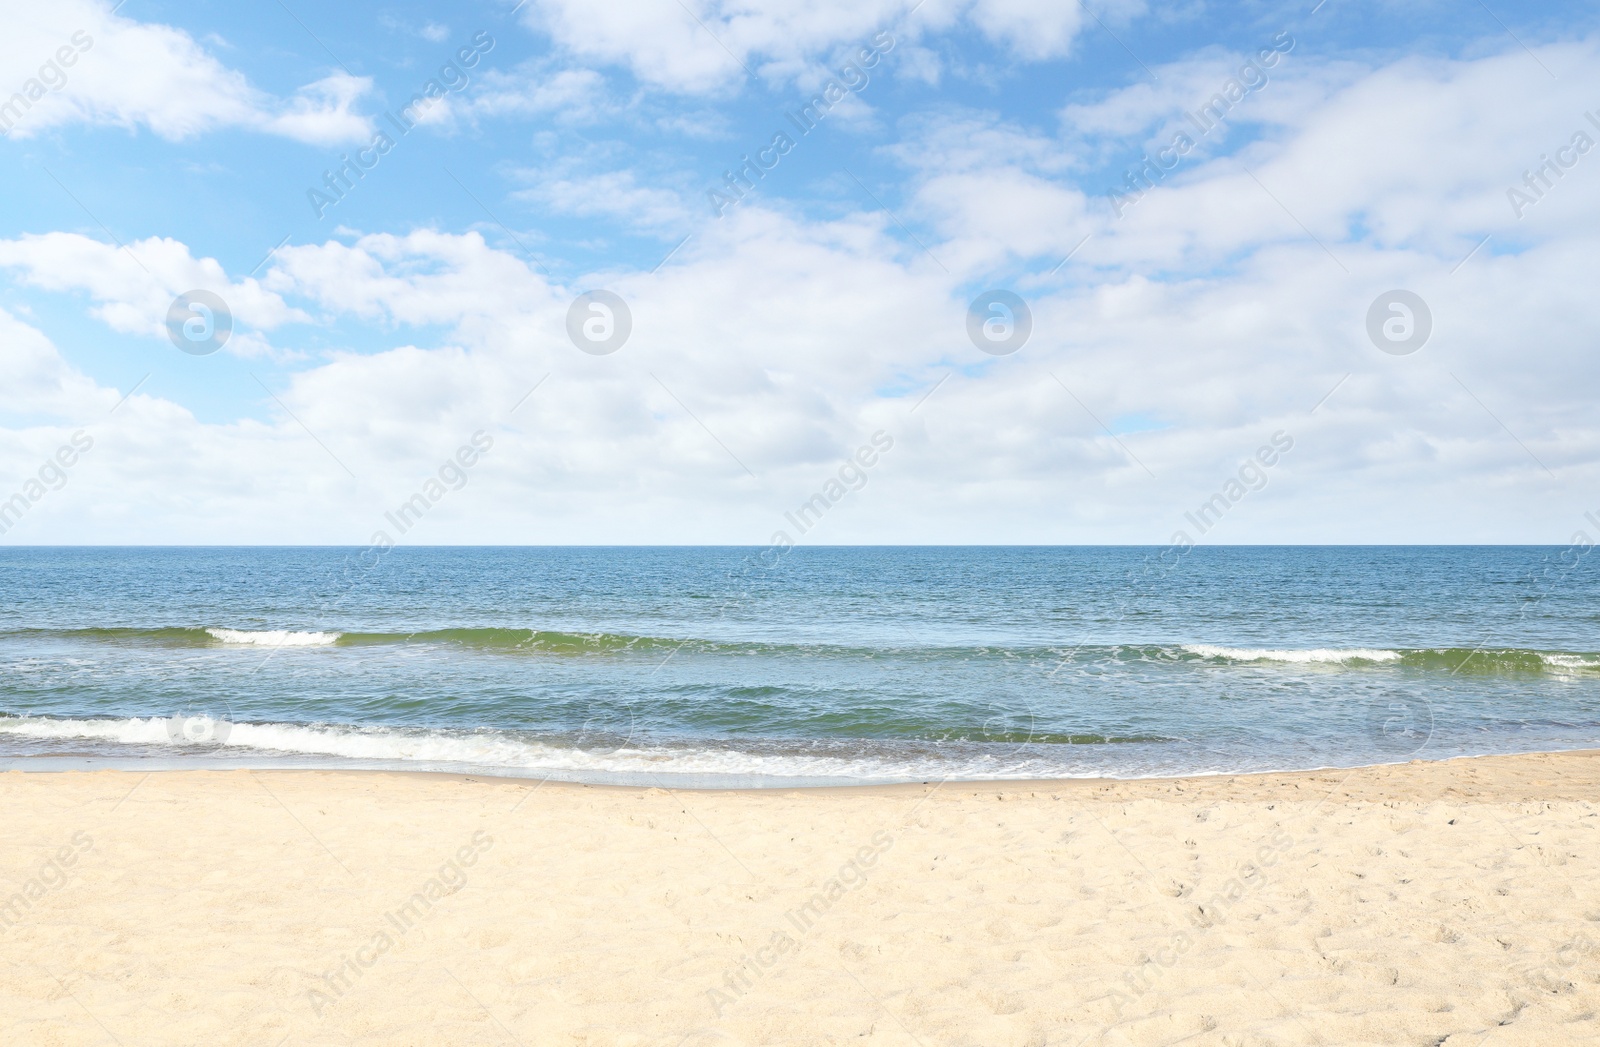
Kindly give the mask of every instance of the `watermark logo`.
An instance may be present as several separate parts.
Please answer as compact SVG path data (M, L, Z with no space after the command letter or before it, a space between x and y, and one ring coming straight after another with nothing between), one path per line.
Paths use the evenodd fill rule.
M1037 719L1031 702L1018 694L1001 698L990 699L980 710L983 715L974 738L985 745L987 755L998 758L1019 756L1035 740L1037 726Z
M625 344L631 334L632 324L631 312L626 302L617 294L604 290L594 290L578 295L569 308L566 320L567 332L575 347L588 354L598 356L608 355L617 351Z
M785 111L784 115L800 137L794 137L785 129L776 130L767 146L757 149L754 159L748 153L740 155L741 163L737 168L723 172L724 186L707 190L708 201L718 218L723 217L755 188L803 138L816 129L832 109L852 93L860 94L870 82L869 72L895 46L896 40L887 30L874 33L870 46L858 47L854 56L837 70L837 74L824 82L819 93L792 111Z
M80 30L71 35L68 43L60 46L54 54L38 68L36 75L26 80L19 91L0 102L0 134L8 135L31 109L50 92L63 90L68 81L67 69L76 65L80 55L90 50L94 41L87 32Z
M591 756L611 756L632 743L638 724L631 704L620 710L609 708L592 708L578 729L574 743L578 749Z
M990 355L1001 356L1012 354L1021 348L1029 339L1032 329L1031 311L1024 300L1013 292L998 289L985 292L973 300L967 313L966 328L970 339L977 348Z
M717 1018L722 1018L728 1008L752 991L756 986L783 968L835 905L865 884L877 863L894 846L895 838L886 830L878 830L832 876L821 882L805 901L784 913L784 923L774 927L766 942L740 955L737 962L725 970L721 984L706 990L707 1000Z
M469 443L460 445L452 456L443 460L434 474L428 477L412 495L383 515L396 534L380 529L374 530L368 545L357 554L345 558L341 568L343 589L336 597L324 602L320 613L325 613L336 607L355 589L366 574L378 568L390 552L397 547L399 539L420 523L426 514L452 492L462 490L470 480L469 472L494 446L493 435L482 429L472 434Z
M93 850L95 840L87 833L80 830L40 864L37 873L21 883L18 889L8 897L0 896L0 935L24 921L39 900L66 886L76 872L74 868L83 856Z
M383 913L381 920L363 943L325 972L318 987L306 990L306 999L319 1020L329 1007L341 1001L386 954L403 949L412 930L420 930L437 912L441 901L460 892L468 886L470 869L491 849L495 841L485 830L477 830L469 842L461 847L437 869L436 873L393 909Z
M1576 983L1578 978L1586 978L1586 969L1592 969L1600 955L1600 943L1581 931L1577 936L1560 946L1553 955L1553 962L1523 972L1529 987L1540 993L1558 993L1575 991L1578 987Z
M1529 208L1542 200L1555 186L1596 144L1588 132L1581 128L1573 133L1567 145L1556 149L1554 159L1545 153L1540 154L1541 164L1531 170L1524 170L1522 187L1512 186L1507 188L1507 197L1517 219L1523 218ZM1600 119L1595 112L1585 111L1584 117L1596 130L1600 132Z
M163 725L169 742L180 745L220 746L226 744L234 725L234 715L230 704L224 699L202 699L181 704L176 713L165 720Z
M869 478L869 472L894 445L894 438L884 430L879 429L870 436L870 444L860 445L852 457L846 459L833 476L795 510L784 514L787 521L795 527L799 535L804 535L819 524L828 511L848 495L865 487ZM774 545L786 549L794 544L786 532L778 531L773 538Z
M1203 535L1216 526L1231 507L1241 501L1251 492L1263 490L1270 481L1268 470L1275 466L1294 446L1294 438L1284 430L1277 430L1270 436L1270 442L1259 446L1253 458L1246 459L1218 490L1194 510L1185 514L1185 518Z
M1397 356L1408 355L1421 349L1431 335L1432 325L1431 311L1424 300L1414 292L1403 289L1395 289L1382 293L1373 301L1366 314L1366 329L1370 340L1380 351Z
M0 536L8 533L30 509L49 493L64 488L69 480L69 470L79 462L81 455L88 452L94 445L94 439L85 430L77 430L71 436L69 442L61 445L52 456L44 460L34 476L30 477L9 497L0 502Z
M1409 756L1420 750L1429 740L1433 731L1434 719L1431 704L1422 696L1407 694L1389 694L1373 698L1367 707L1366 728L1368 737L1384 756L1395 757Z
M1110 190L1107 195L1116 216L1122 218L1129 207L1143 199L1214 129L1225 122L1235 107L1270 81L1269 70L1294 48L1296 41L1286 29L1277 33L1271 40L1272 48L1262 48L1223 83L1220 90L1195 110L1183 112L1184 118L1196 133L1192 136L1185 130L1176 132L1168 145L1157 151L1154 159L1147 154L1141 156L1139 165L1126 171L1124 177L1125 190Z
M167 312L166 325L169 336L175 346L187 354L199 356L208 355L220 349L229 339L233 325L231 310L220 296L210 291L197 289L186 292L174 299Z
M178 714L168 719L165 724L167 735L172 742L180 744L222 745L226 743L233 726L229 720L202 713L198 714Z
M356 155L341 154L339 166L323 172L323 188L309 187L306 198L318 219L324 218L329 208L343 201L367 172L375 169L385 156L450 94L463 92L471 82L470 70L479 64L483 56L495 48L496 42L490 31L480 30L472 37L469 45L460 47L451 59L440 66L436 75L425 82L397 112L386 111L383 115L395 132L392 137L387 129L380 128L366 147L356 150Z
M417 525L431 508L444 499L449 492L462 490L469 481L471 468L493 448L493 436L485 430L479 430L470 437L470 443L459 446L453 456L443 460L435 475L429 477L417 491L391 511L385 511L385 517L401 537ZM379 531L374 534L371 545L362 555L373 554L374 562L396 544L385 532Z

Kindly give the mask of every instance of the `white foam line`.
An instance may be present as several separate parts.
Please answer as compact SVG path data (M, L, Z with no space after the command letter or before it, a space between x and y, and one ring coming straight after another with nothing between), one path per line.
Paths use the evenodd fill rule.
M219 748L333 757L348 760L461 765L522 770L598 774L697 774L760 777L898 779L945 778L986 779L1060 776L1062 768L1052 763L1013 756L982 754L955 760L907 759L747 752L725 748L668 748L641 744L607 752L548 744L527 738L491 731L447 732L385 728L319 727L285 724L224 723L198 719L192 725L162 718L88 720L18 717L0 719L0 734L51 740L79 739L169 748L176 754L202 754Z
M228 644L269 646L273 647L288 646L322 646L334 644L342 634L337 632L276 630L249 631L220 628L206 628L206 632L214 638Z
M1385 662L1399 660L1402 656L1399 651L1380 649L1248 649L1196 644L1182 646L1183 650L1206 657L1221 658L1237 661L1269 661L1291 663L1342 663L1354 661Z
M1539 658L1546 664L1562 668L1591 669L1600 669L1600 660L1593 656L1566 654L1540 653Z

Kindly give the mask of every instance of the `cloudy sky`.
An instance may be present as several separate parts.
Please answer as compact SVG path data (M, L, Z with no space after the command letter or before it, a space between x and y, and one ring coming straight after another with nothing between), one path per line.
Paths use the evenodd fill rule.
M162 0L3 0L0 57L0 494L4 543L368 543L379 530L404 543L765 543L780 529L804 543L1167 543L1178 530L1201 542L1568 542L1600 508L1596 265L1600 221L1600 15L1592 5L1328 0L1279 5L1047 0L487 0L455 3ZM828 511L802 536L786 514L821 493ZM388 515L420 493L427 511L401 535ZM466 468L450 464L475 435L491 448ZM876 435L889 449L847 464Z

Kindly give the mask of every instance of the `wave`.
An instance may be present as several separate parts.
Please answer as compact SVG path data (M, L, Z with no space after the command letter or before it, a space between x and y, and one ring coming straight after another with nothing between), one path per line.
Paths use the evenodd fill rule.
M1062 776L1062 762L1035 755L1019 755L1020 746L913 744L855 740L845 742L706 739L674 743L638 741L624 736L551 737L491 729L464 730L344 725L230 722L203 717L78 719L0 714L0 734L46 742L96 742L131 747L141 757L165 752L178 756L257 753L433 768L464 768L632 781L657 774L766 779L848 781L915 781L939 778L968 780ZM1078 745L1135 740L1086 735L1072 737Z
M1275 663L1322 664L1355 668L1380 666L1468 675L1479 675L1505 673L1569 675L1573 673L1600 670L1600 653L1555 652L1516 648L1424 648L1416 649L1326 648L1306 649L1234 648L1196 644L1183 646L1182 650L1206 660L1223 663Z
M1204 658L1240 662L1329 663L1345 664L1365 662L1372 663L1399 661L1404 657L1402 652L1394 650L1359 648L1355 649L1330 649L1326 648L1304 649L1234 648L1199 644L1185 645L1181 649Z
M1447 648L1407 652L1400 664L1410 668L1447 671L1452 674L1478 674L1511 673L1568 675L1577 672L1600 669L1600 654L1543 651L1524 649Z
M562 656L648 654L659 658L679 652L684 654L943 659L1034 658L1053 665L1072 663L1082 666L1134 662L1296 666L1334 670L1408 670L1472 675L1543 674L1568 677L1600 670L1600 653L1519 648L1287 647L1238 647L1213 644L1005 645L919 645L873 646L810 642L682 638L603 632L594 633L499 627L462 627L408 631L367 631L324 629L251 629L211 626L197 627L30 629L0 633L0 637L75 639L109 644L159 647L354 648L400 645L432 645L494 653Z
M1539 657L1546 664L1560 668L1583 669L1600 669L1600 655L1548 653L1540 653Z
M69 629L29 629L0 634L28 638L56 637L119 644L170 647L258 646L269 647L353 647L410 644L436 644L490 650L560 653L608 653L628 651L669 651L687 646L703 649L778 649L781 645L596 633L559 632L521 628L482 627L390 632L294 629L247 629L212 627L100 627Z
M276 630L262 630L256 631L219 628L208 628L203 631L213 638L225 644L277 647L323 646L332 645L341 638L341 634L336 632Z
M770 645L606 633L581 633L495 627L451 628L402 633L380 632L348 632L341 635L340 644L346 646L363 646L399 643L422 643L443 644L487 650L530 651L553 653L616 653L628 651L666 651L688 646L700 648L729 649L759 648Z

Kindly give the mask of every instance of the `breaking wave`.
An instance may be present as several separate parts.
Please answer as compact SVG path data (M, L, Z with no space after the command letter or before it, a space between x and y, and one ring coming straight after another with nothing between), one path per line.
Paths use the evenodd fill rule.
M1401 651L1376 649L1331 649L1327 648L1303 649L1236 648L1198 644L1182 646L1183 650L1205 658L1239 662L1334 663L1342 664L1366 662L1373 663L1398 661L1404 658Z
M1032 751L1018 745L913 743L854 740L843 742L706 739L674 742L646 741L618 735L548 735L489 729L465 730L376 726L230 722L202 717L87 719L0 715L0 735L53 743L88 742L94 754L185 757L266 754L415 769L451 769L596 781L647 782L654 775L824 783L1023 779L1075 776L1062 760L1044 754L1038 738ZM1062 749L1144 740L1084 735Z
M263 630L257 631L216 628L208 628L203 631L213 638L225 644L255 645L273 647L327 646L336 643L342 634L335 632L275 630Z

